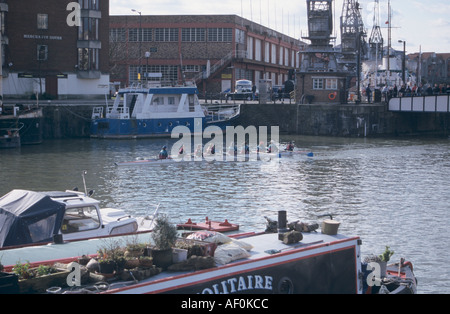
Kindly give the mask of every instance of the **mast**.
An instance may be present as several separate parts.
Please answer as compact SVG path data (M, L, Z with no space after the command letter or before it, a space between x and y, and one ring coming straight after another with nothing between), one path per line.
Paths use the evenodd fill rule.
M380 23L379 0L376 0L374 4L373 29L372 30L371 35L369 39L370 54L372 61L375 54L375 75L378 71L378 66L379 60L383 58L383 52L382 54L384 40L382 35ZM378 81L375 77L375 85L377 86ZM381 56L379 55L381 51Z
M391 48L391 39L392 41L391 32L391 9L390 0L388 0L388 45L387 50L388 48L387 55L387 78L390 79L390 66Z

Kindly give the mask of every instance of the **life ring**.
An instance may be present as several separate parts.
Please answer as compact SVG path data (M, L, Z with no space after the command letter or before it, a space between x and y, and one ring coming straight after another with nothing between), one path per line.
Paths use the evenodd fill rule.
M334 93L330 93L328 96L329 99L331 100L335 100L337 95L337 94L335 91Z

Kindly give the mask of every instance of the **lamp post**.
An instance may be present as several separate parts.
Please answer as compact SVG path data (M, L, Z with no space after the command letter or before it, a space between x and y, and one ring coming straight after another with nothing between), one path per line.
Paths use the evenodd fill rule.
M139 44L139 70L138 77L139 81L141 80L142 64L141 65L142 55L142 12L132 9L131 11L139 14L139 32L138 36Z
M403 50L402 67L402 76L403 84L406 84L406 41L400 40L397 42L402 43L403 43Z
M149 59L151 55L152 54L148 51L145 52L146 63L147 61L145 74L146 80L147 86L148 84L148 73Z

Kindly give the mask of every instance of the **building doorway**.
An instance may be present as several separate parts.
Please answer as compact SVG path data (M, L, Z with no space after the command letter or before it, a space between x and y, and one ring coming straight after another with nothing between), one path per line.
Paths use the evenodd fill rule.
M51 97L53 98L57 98L58 94L58 79L56 75L50 75L45 77L45 91L46 95Z

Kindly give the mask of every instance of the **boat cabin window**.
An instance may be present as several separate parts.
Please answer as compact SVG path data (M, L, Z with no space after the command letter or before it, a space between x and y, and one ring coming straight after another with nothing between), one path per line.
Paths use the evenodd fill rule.
M62 226L60 231L64 234L79 232L96 229L100 228L100 222L99 215L97 209L93 205L88 207L83 207L73 208L67 209L64 217Z
M164 105L164 98L162 97L156 97L153 101L154 104L157 105Z
M56 214L53 215L45 218L29 225L28 224L29 233L31 237L33 243L42 242L40 241L48 240L49 237L53 232L54 227L56 219Z

